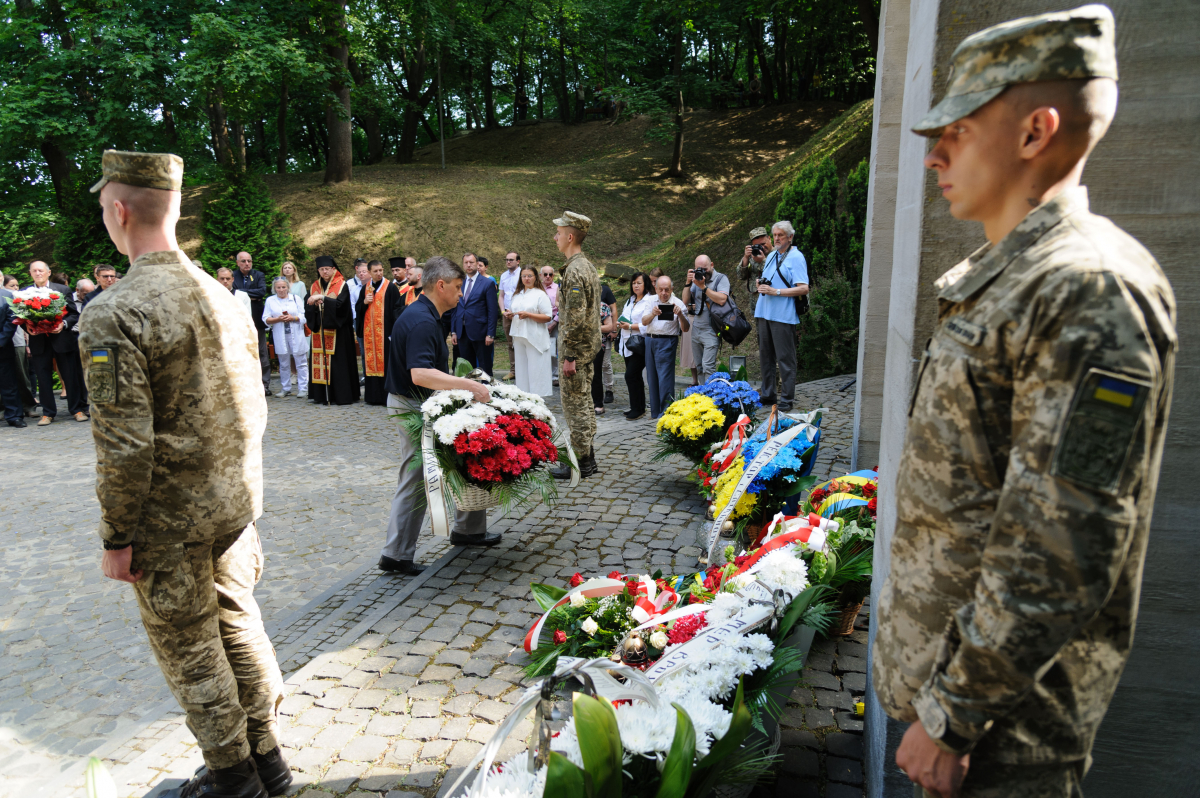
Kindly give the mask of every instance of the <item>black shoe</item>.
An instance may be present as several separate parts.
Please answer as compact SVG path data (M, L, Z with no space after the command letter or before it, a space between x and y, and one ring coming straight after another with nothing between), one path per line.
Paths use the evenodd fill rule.
M254 756L230 768L210 770L206 767L200 767L193 778L184 784L161 794L161 798L268 798L268 792L258 774ZM288 772L288 782L292 781Z
M634 414L634 412L631 408L631 410L625 411L624 416L628 420L636 420L644 417L646 412L644 409L641 411Z
M425 567L416 564L411 560L396 560L382 555L377 567L381 570L388 573L396 573L406 575L414 575L419 574L425 570Z
M597 473L599 469L594 455L594 451L589 451L589 454L580 459L579 464L581 478L589 477Z
M494 546L501 542L502 534L498 532L480 534L478 535L462 535L452 531L450 537L450 541L452 545L461 546L480 546L489 547Z
M269 388L265 388L265 397L270 397L274 394L272 392Z
M760 397L760 404L765 408L776 404L776 397Z
M603 400L604 404L609 404L615 402L613 394L614 393L610 390L605 391Z
M9 426L17 428L25 428L28 426L22 417L21 419L14 420L8 420L7 422Z
M572 475L572 469L569 462L564 460L560 462L549 470L553 478L563 480L569 480Z
M270 796L278 796L284 794L290 786L293 780L293 776L280 747L276 746L273 750L265 754L252 754L256 766L259 778Z

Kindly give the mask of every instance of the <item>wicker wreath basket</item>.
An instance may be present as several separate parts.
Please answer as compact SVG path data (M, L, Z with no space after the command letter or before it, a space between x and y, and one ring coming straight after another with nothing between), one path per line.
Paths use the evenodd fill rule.
M489 509L500 504L499 500L493 496L491 492L467 483L463 488L462 493L453 497L454 502L458 509L466 512Z

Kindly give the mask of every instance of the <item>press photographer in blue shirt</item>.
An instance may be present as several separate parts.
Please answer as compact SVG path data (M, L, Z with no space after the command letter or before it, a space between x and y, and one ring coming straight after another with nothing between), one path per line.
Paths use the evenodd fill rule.
M797 356L795 329L799 322L798 301L809 293L807 265L803 254L791 245L795 232L791 223L785 220L776 222L771 229L775 249L761 258L762 269L757 288L758 295L755 310L760 366L762 370L760 394L763 405L777 404L781 411L790 411L794 402ZM778 393L776 377L776 362L778 366Z

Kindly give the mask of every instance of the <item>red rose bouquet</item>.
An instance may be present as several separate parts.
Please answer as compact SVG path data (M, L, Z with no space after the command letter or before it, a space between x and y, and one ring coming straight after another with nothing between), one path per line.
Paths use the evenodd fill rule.
M60 292L47 288L32 287L16 293L10 301L16 319L14 323L23 326L29 334L41 334L54 332L67 314L66 299Z

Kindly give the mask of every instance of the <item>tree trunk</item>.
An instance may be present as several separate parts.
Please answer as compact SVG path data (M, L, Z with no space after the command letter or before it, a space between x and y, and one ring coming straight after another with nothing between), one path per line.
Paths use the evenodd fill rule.
M544 76L544 54L539 54L538 62L537 83L537 116L539 120L544 119L544 103L543 98Z
M485 64L482 77L483 81L484 109L484 129L493 129L499 126L496 116L494 83L493 83L494 52L489 46L485 51Z
M239 170L244 172L246 169L246 150L245 127L243 123L234 121L231 128L234 163Z
M757 54L760 70L762 86L762 93L764 100L764 105L774 102L774 83L771 70L766 56L764 39L765 35L764 26L761 20L756 23L755 28L754 44Z
M773 22L773 27L775 34L774 60L779 102L783 103L789 101L789 88L790 84L789 63L787 51L788 41L788 23L786 15L776 13Z
M673 72L677 96L677 105L675 121L676 128L674 146L671 164L667 173L670 177L683 177L682 161L684 137L683 117L684 109L682 90L683 30L682 9L675 33Z
M558 48L558 56L559 68L557 92L559 96L559 118L565 124L570 122L570 99L567 84L565 57L565 20L563 14L563 8L560 2L558 21L559 25Z
M864 25L869 40L872 57L878 57L879 17L879 12L876 10L874 0L857 0L857 7L859 16Z
M54 189L57 204L60 210L64 207L68 193L71 189L71 174L74 165L64 150L52 138L47 137L40 143L40 149L49 171Z
M425 114L423 112L420 116L420 122L432 142L438 142L440 138L437 132L431 127Z
M214 152L217 163L223 166L233 166L233 157L230 145L228 123L223 103L223 91L218 88L210 92L208 110L210 121L210 130Z
M284 175L287 171L287 164L289 153L287 127L289 95L286 80L281 85L277 117L278 149L276 163L277 173Z
M330 88L335 99L326 109L326 124L328 132L329 146L324 179L324 184L334 184L348 182L352 179L352 165L351 88L345 78L349 57L349 49L346 37L344 3L340 0L333 15L326 23L326 30L336 35L337 42L326 45L326 53L342 66L331 80Z
M383 158L383 144L380 117L377 112L359 115L359 123L366 135L368 148L367 164L378 164Z
M746 29L747 48L745 52L747 76L746 81L748 91L748 84L755 79L755 57L754 38L755 34L754 27L751 21L748 18L745 23Z

